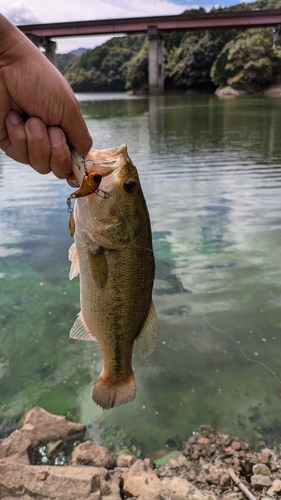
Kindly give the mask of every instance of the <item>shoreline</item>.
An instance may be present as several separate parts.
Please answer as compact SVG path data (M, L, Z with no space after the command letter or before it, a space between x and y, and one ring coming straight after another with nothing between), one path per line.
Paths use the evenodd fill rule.
M173 89L172 88L164 90L164 93L158 96L187 96L191 97L202 96L208 96L213 95L219 97L241 97L245 96L247 97L251 96L274 97L281 97L281 83L279 84L272 84L258 89L250 85L233 85L235 86L227 85L222 87L212 88L201 88L193 87L185 90ZM79 95L86 95L84 96L95 94L102 96L103 95L114 95L118 94L123 95L127 95L133 97L149 97L148 91L146 88L133 91L116 91L82 92L74 92L79 101Z
M194 500L243 500L245 494L253 500L263 500L274 498L281 493L281 455L279 447L271 449L261 445L256 451L246 441L215 431L210 425L201 425L186 442L182 450L167 453L154 460L150 457L139 458L127 449L120 450L117 454L85 437L86 428L83 424L70 422L63 416L54 415L39 407L34 407L24 415L21 427L0 442L0 499L7 500L20 497L24 500L40 499L45 500L123 500L128 498L142 500L183 500L187 498ZM63 447L68 442L69 453L64 463L60 459Z

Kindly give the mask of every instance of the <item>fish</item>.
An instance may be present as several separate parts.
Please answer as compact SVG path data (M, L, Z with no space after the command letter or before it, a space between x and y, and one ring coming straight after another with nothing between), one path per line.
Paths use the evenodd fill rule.
M132 354L135 343L139 356L145 357L154 351L157 335L157 316L152 297L155 272L155 266L149 214L136 167L129 157L126 144L116 147L103 150L91 150L85 161L89 173L93 171L102 176L98 190L89 195L76 199L73 213L75 222L74 241L69 250L69 259L71 263L69 278L72 279L79 274L80 286L80 303L81 309L70 332L70 338L80 340L97 341L102 356L103 366L92 392L93 401L104 409L113 408L134 400L136 393L136 387L134 373L132 366ZM72 154L73 162L73 171L81 187L84 175L83 162L77 154Z

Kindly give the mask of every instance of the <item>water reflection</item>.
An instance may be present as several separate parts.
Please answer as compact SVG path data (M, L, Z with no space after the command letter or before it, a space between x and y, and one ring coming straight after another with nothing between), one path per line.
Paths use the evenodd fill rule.
M0 432L6 430L21 412L38 403L51 411L67 414L88 424L101 419L104 427L122 426L147 450L163 447L168 437L177 434L184 440L199 424L208 423L224 431L254 440L258 433L268 443L273 442L280 424L280 384L265 367L249 361L245 357L267 364L280 378L280 308L281 304L280 247L280 228L281 148L276 127L281 105L280 100L256 98L221 100L208 96L201 98L179 97L144 97L135 99L124 95L113 98L98 95L81 105L96 148L107 148L126 142L131 157L138 168L150 212L157 269L154 291L154 298L159 318L159 337L156 351L147 360L133 359L138 390L136 400L131 404L105 413L91 401L92 386L102 366L97 345L69 340L68 332L79 310L78 280L69 281L67 251L72 241L68 235L66 202L70 187L51 176L41 176L28 167L17 165L0 153L1 236L0 245L0 277L1 293L0 316ZM213 329L211 325L232 335Z

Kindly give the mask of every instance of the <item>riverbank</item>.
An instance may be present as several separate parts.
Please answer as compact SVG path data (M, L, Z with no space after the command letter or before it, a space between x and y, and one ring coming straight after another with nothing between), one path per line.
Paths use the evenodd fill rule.
M219 97L237 97L241 96L258 95L268 97L281 97L281 84L277 84L275 85L271 85L260 89L254 88L256 87L250 85L241 87L237 86L230 86L220 87L216 89L215 94Z
M276 97L281 97L281 84L270 85L263 87L258 87L253 85L247 84L242 85L229 85L222 87L216 87L212 85L195 86L187 90L169 89L164 92L164 95L177 96L181 96L185 95L190 96L195 96L207 94L208 95L215 95L218 97L230 97L253 96ZM127 94L132 95L139 96L148 95L148 90L140 89L136 91L128 91Z
M216 431L208 425L203 425L190 437L181 450L165 454L159 458L147 457L138 458L125 449L116 454L85 437L86 427L82 424L67 421L65 417L50 414L42 408L36 407L24 414L22 426L0 442L0 499L5 500L19 498L26 500L38 499L47 500L120 500L128 498L142 500L183 500L187 498L194 500L243 500L245 494L251 499L264 500L275 497L281 493L281 455L279 449L269 449L261 446L259 450L254 450L244 441ZM61 465L59 458L63 445L69 442L69 454L66 458L65 465Z

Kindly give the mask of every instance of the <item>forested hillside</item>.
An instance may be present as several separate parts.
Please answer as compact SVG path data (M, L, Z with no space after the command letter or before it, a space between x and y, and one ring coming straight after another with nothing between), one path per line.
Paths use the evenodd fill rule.
M261 28L242 30L211 30L192 32L176 32L164 33L165 90L177 90L181 91L194 90L201 92L212 91L219 86L231 85L237 88L251 88L257 90L266 85L281 82L281 44L273 47L273 32L271 28ZM126 36L113 38L102 45L74 59L65 70L64 75L76 92L116 91L131 90L137 92L145 92L148 88L148 41L146 36ZM241 3L228 8L213 9L213 11L246 10L281 8L281 0L258 0L252 3ZM205 12L203 8L186 11L182 14Z

